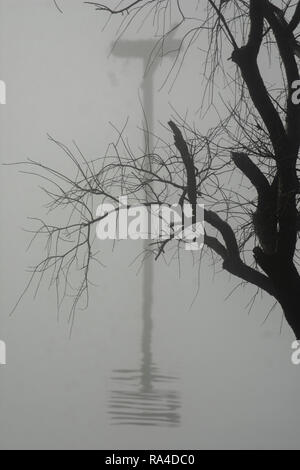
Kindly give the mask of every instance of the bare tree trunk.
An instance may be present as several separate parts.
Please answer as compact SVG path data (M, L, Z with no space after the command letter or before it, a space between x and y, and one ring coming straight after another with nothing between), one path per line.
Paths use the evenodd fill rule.
M284 268L280 267L282 266L278 266L278 270L276 274L276 283L279 285L276 288L278 300L281 305L287 321L291 327L295 334L296 339L300 340L300 277L294 265Z
M261 248L255 248L255 256L257 261L260 266L266 273L271 281L274 288L275 294L274 296L282 307L286 320L292 329L297 339L300 340L300 276L293 262L289 262L276 255L269 256L264 253Z

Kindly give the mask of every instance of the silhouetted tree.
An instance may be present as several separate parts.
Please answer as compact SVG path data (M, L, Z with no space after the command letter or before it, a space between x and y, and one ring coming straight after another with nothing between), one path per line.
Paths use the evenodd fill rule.
M105 157L89 162L77 149L75 153L63 144L56 142L75 165L76 177L71 177L36 162L27 162L34 167L33 173L45 172L45 178L54 184L54 191L46 190L51 200L50 209L64 207L70 210L70 217L64 226L59 227L43 222L38 233L46 235L48 240L46 256L33 272L33 276L53 270L52 279L64 296L69 288L71 274L76 267L83 277L75 289L74 313L80 298L88 292L89 282L88 275L91 262L99 258L92 250L94 232L93 227L100 219L95 216L92 200L118 202L118 195L129 194L129 204L140 203L147 204L145 188L153 201L161 204L187 201L194 206L199 201L205 204L205 251L213 256L215 262L221 261L224 270L272 296L281 306L287 322L300 340L300 278L298 270L299 192L298 163L300 139L300 106L293 103L294 83L299 79L297 30L300 18L300 2L289 0L276 1L276 5L267 0L207 0L191 2L176 0L145 0L112 2L107 0L105 4L87 2L119 24L119 37L135 22L142 22L150 16L159 38L149 62L162 54L169 35L177 33L183 39L171 72L185 65L182 59L193 44L205 35L206 48L204 74L206 82L202 111L206 105L211 109L215 103L217 86L224 86L226 93L216 125L203 135L200 129L193 128L178 116L169 122L170 142L161 139L151 155L131 148L122 129L115 144L111 144ZM171 236L170 240L157 242L147 254L157 258L165 253L168 244L174 244L177 251L181 244ZM240 184L234 174L239 175L249 183ZM272 73L272 85L264 76L268 71ZM151 167L145 166L145 158L151 157ZM200 94L200 89L195 91L196 100Z

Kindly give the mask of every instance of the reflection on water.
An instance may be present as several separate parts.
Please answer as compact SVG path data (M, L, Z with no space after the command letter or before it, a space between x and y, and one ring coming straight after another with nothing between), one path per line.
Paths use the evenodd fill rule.
M152 346L153 322L152 316L154 275L153 270L153 262L152 258L148 258L145 262L143 272L143 309L142 350L142 361L139 369L129 369L115 370L112 378L114 386L111 392L109 407L112 424L117 425L162 426L180 426L180 398L175 388L177 378L162 373L153 361Z
M141 366L137 369L129 369L115 370L112 377L113 385L110 398L109 409L112 425L159 426L180 426L180 398L175 388L177 378L162 373L153 361L152 346L153 321L152 316L154 285L154 278L153 257L147 257L144 263L143 276L143 311L142 350ZM156 43L156 40L143 41L120 41L114 51L114 55L118 57L141 59L146 69L150 51ZM154 115L153 99L155 66L153 66L144 77L143 86L143 108L147 118L146 129L153 129ZM145 132L145 154L150 156L153 149L153 137L151 133ZM151 171L151 157L145 159L144 166ZM146 184L146 200L150 202L152 194L149 188ZM179 47L179 42L170 44L174 47ZM143 249L149 248L147 240Z
M117 425L164 426L180 426L180 398L176 390L172 389L176 384L177 378L166 375L160 372L159 368L153 363L152 352L152 335L153 329L152 312L153 290L153 263L149 260L145 262L143 281L143 321L142 344L142 361L139 369L129 369L115 370L112 378L114 387L111 393L109 407L112 424Z
M110 407L110 415L113 425L165 426L180 426L180 413L179 415L180 401L177 392L169 389L169 384L173 379L170 377L161 375L158 370L154 365L145 373L142 366L140 370L115 370L113 379L114 385L119 388L111 392Z

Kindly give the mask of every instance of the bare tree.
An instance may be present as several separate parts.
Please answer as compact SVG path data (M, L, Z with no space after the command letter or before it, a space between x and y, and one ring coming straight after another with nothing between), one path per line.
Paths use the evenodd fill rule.
M203 112L213 108L216 98L216 86L221 83L227 89L223 105L224 113L217 118L215 126L204 134L176 116L169 123L169 140L157 138L157 146L151 154L152 167L145 166L146 153L129 146L124 129L119 132L116 142L109 146L107 155L100 159L89 162L77 148L71 149L58 142L54 141L74 163L74 178L36 162L26 162L33 167L28 171L39 175L43 172L45 180L53 185L54 190L45 189L50 199L50 209L65 208L70 210L66 225L58 226L43 222L36 235L45 235L47 239L47 254L33 272L33 277L52 271L51 281L56 284L60 300L74 291L73 315L81 297L88 294L90 265L94 261L99 261L98 254L93 251L94 226L100 221L95 215L94 204L106 201L118 202L118 195L129 195L129 204L139 203L148 205L145 195L151 193L151 201L162 204L188 201L194 208L198 201L205 204L205 253L211 255L216 263L221 261L224 270L272 296L281 306L285 317L296 337L300 340L300 278L298 270L299 192L298 162L300 139L300 106L293 103L294 83L299 79L297 30L300 19L300 3L289 0L276 1L276 5L267 0L206 0L193 2L193 15L185 12L187 2L178 0L122 0L117 3L107 0L105 4L87 2L119 24L118 38L135 22L144 22L149 16L159 37L150 62L163 53L169 35L185 30L179 50L171 71L175 76L184 64L182 60L194 43L205 36L207 48L204 54L205 98L199 101ZM176 254L180 245L171 234L169 240L157 241L145 255L158 257L165 255L167 249L173 249ZM272 83L263 77L267 66L273 72ZM74 286L70 281L73 276L79 283Z

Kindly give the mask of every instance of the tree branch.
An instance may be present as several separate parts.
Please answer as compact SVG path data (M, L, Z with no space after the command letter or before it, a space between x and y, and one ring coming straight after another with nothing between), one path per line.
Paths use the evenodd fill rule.
M128 13L130 9L142 2L144 0L137 0L135 1L123 8L114 10L107 6L99 3L93 2L84 2L87 4L95 6L97 11L105 11L110 13L111 14L119 14Z
M187 178L187 190L189 201L192 206L193 212L193 225L196 224L196 216L197 194L196 171L194 164L193 158L189 151L188 146L180 130L174 122L170 120L169 125L173 132L175 141L175 145L178 150L180 154L186 170Z
M227 258L228 254L228 253L226 249L222 243L216 238L205 234L204 239L204 244L214 251L217 254L224 260Z
M290 22L288 27L289 27L290 32L293 32L298 26L300 22L300 1L298 1L295 12Z
M224 269L231 274L241 279L254 285L263 290L272 296L276 297L274 289L271 282L268 277L264 274L248 266L239 258L232 258L228 256L228 252L224 246L220 243L218 239L205 234L204 241L205 245L211 249L223 259L223 269Z
M204 213L205 217L205 221L207 222L216 229L220 232L225 242L226 247L228 255L228 257L233 258L239 258L240 254L239 249L235 235L233 230L228 223L222 220L217 214L212 211L205 210Z
M292 101L292 86L293 82L299 79L299 72L295 57L295 48L296 40L292 32L289 30L287 22L285 21L283 12L278 13L278 9L272 5L269 1L264 1L264 14L273 31L284 66L286 73L288 83L287 112L287 133L289 140L290 146L298 152L300 139L299 131L300 117L300 107L295 105Z
M232 152L232 159L235 164L250 181L260 195L261 195L269 191L270 187L269 181L254 162L244 153Z
M230 258L223 263L223 268L233 275L249 283L258 287L268 293L272 296L276 298L276 293L271 281L266 275L248 266L240 260L232 260Z
M250 0L250 19L251 25L249 37L247 45L233 52L232 59L239 67L247 87L252 100L262 119L269 133L276 157L279 158L283 148L286 148L287 140L287 136L282 122L273 104L259 70L257 59L263 36L263 13L262 4L264 0Z
M213 9L215 10L222 23L225 30L234 48L234 49L238 49L238 46L235 39L228 26L228 24L220 8L216 6L215 2L211 0L208 0Z

